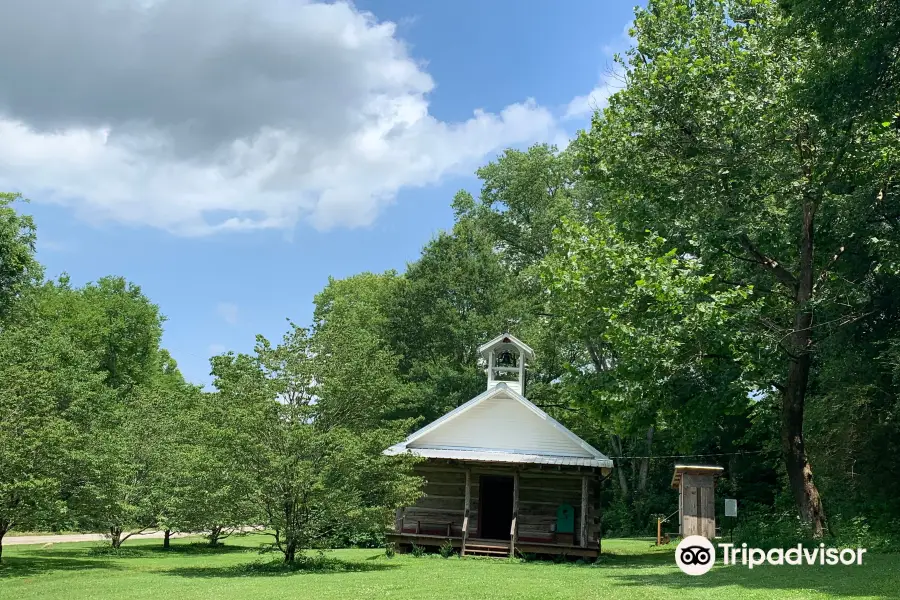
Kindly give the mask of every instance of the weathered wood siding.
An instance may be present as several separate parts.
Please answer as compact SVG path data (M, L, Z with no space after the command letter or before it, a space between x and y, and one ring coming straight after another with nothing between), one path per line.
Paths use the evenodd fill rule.
M423 495L414 505L403 509L403 530L410 532L415 530L417 521L421 521L423 529L437 531L439 523L451 523L451 535L460 537L464 518L465 490L465 468L452 469L447 467L435 468L425 465L418 465L415 472L424 478ZM476 535L478 518L479 477L473 472L471 484L469 535Z
M556 511L561 504L571 504L575 513L574 542L580 543L582 473L532 472L523 469L520 473L518 516L518 536L519 540L550 541L554 538L550 527L556 523ZM397 520L398 530L414 533L417 521L421 521L423 532L429 531L438 534L441 524L450 523L452 536L461 536L465 505L465 467L435 464L423 464L416 467L417 473L425 479L424 494L414 505L401 510ZM471 470L471 491L468 536L478 537L479 505L479 481L481 475L513 475L514 469L501 467L496 468L473 466ZM598 541L599 524L595 523L598 515L596 477L592 477L588 487L588 542L594 543Z
M575 515L574 524L574 538L576 543L580 542L582 491L582 475L575 473L568 475L551 475L539 473L523 473L521 477L519 509L519 538L524 539L552 539L551 526L556 523L557 508L562 504L568 504L572 506ZM598 527L594 522L594 517L599 514L595 502L596 492L595 485L588 485L588 542L596 542Z
M683 536L698 535L711 539L715 537L716 520L715 515L715 481L711 475L685 473L682 477L680 486L682 517L682 532Z

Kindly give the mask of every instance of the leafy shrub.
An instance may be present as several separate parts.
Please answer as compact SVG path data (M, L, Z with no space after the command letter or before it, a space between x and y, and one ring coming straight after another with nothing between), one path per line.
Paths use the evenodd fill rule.
M449 558L455 555L455 550L451 541L448 539L440 546L439 550L439 554L444 558Z
M845 547L858 547L877 552L900 552L900 521L884 524L879 527L873 526L866 517L858 516L848 519L843 519L840 515L836 515L829 520L829 527L835 538L835 545Z
M425 556L425 548L417 545L418 544L413 543L411 547L411 552L414 557L419 558Z
M876 552L900 552L900 522L881 524L877 527L873 526L866 517L858 516L847 519L837 514L830 516L828 523L828 534L824 540L814 539L810 530L793 510L766 513L760 510L748 515L734 530L734 539L737 544L745 543L749 546L764 549L792 547L801 544L808 547L813 547L824 541L827 545L835 547L857 547Z
M388 542L385 546L385 556L388 558L393 558L396 554L396 545L392 542Z
M747 515L734 529L734 542L739 545L745 543L749 546L766 550L773 548L786 548L795 546L799 543L805 546L817 545L814 541L810 530L794 511L774 511L766 513L762 511Z

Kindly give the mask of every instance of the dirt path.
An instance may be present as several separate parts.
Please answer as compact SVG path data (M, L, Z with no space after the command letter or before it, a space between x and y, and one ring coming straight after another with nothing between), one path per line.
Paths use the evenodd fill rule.
M101 541L108 539L103 534L91 533L86 534L39 535L23 536L5 536L2 541L3 546L12 545L57 543L78 542ZM134 539L151 539L164 537L164 531L156 531L147 533L132 535L125 543ZM187 537L195 534L172 533L171 538Z

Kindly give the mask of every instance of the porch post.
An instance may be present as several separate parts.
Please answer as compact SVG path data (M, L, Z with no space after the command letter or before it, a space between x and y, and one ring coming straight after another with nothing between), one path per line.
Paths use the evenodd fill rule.
M596 524L596 532L598 540L598 555L602 553L602 517L603 515L601 501L601 491L603 479L601 469L601 478L599 479L599 483L595 488L596 493L594 501L594 507L596 511L596 517L594 520Z
M587 522L588 516L588 505L589 485L588 476L583 474L582 478L581 495L581 509L580 532L580 545L583 549L587 547L589 527Z
M461 556L466 556L466 547L469 523L470 509L471 485L471 468L467 466L465 473L465 485L464 508L464 515L462 529Z
M406 510L402 507L398 507L395 512L395 532L402 533L403 528L404 510Z
M510 558L515 557L515 549L517 538L517 521L519 497L519 472L517 469L514 474L513 498L512 517L510 535Z

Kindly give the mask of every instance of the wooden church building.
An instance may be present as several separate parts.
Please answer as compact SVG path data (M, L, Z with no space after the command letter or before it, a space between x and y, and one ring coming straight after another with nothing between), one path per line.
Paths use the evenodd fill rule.
M595 557L600 553L599 484L613 467L612 461L525 398L526 363L535 356L530 347L510 334L501 335L477 349L486 363L487 390L409 436L406 440L387 449L385 455L410 453L427 459L416 466L417 473L425 479L423 494L415 504L398 510L393 531L387 537L402 550L412 546L440 546L448 540L463 554L508 555L523 553Z

